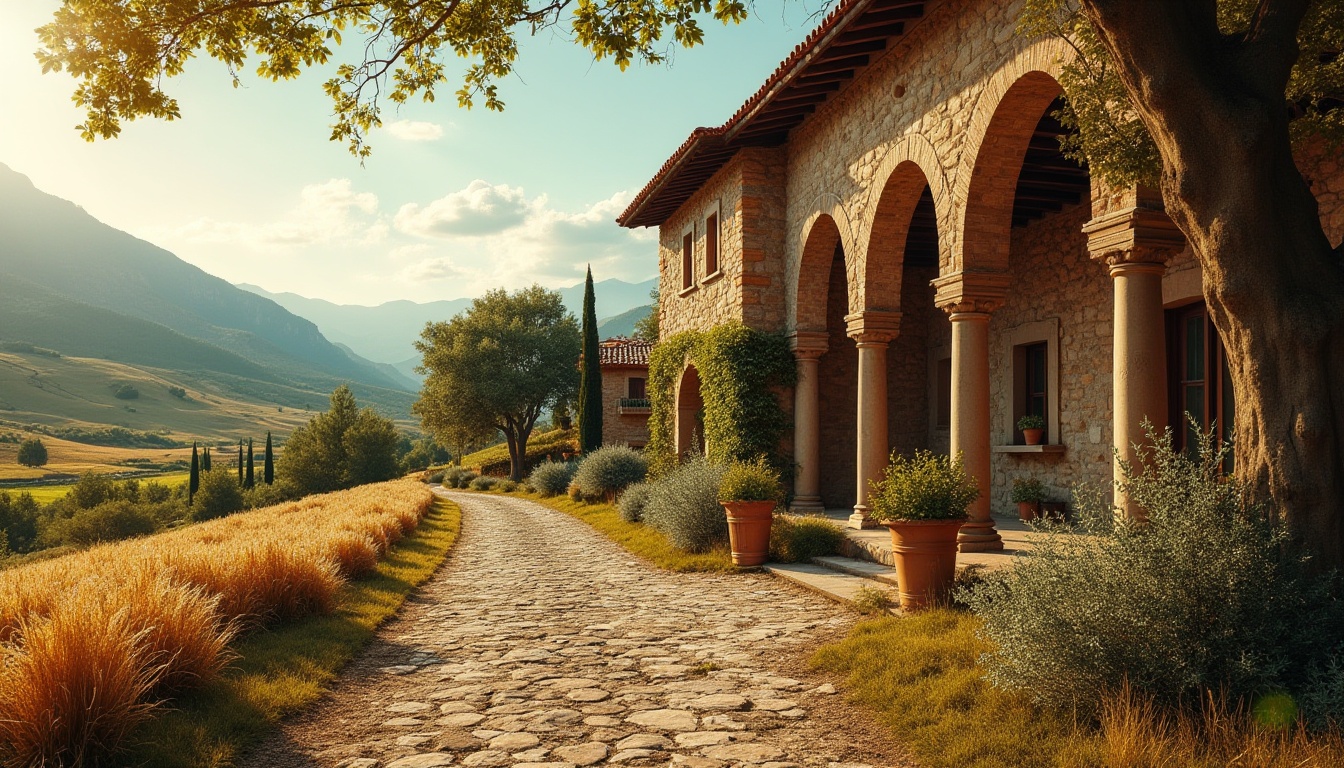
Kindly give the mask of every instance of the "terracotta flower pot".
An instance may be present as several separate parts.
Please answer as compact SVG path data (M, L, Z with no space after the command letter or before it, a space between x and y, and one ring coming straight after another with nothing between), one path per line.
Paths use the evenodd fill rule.
M918 610L945 602L954 583L957 551L957 535L964 519L941 520L889 521L883 523L891 532L901 607L906 610Z
M1024 429L1022 431L1026 445L1032 446L1041 444L1045 430L1043 429Z
M1027 501L1017 503L1020 519L1024 522L1032 522L1040 513L1040 502Z
M775 501L720 501L726 513L728 525L732 560L736 566L756 566L764 563L768 560L770 534Z

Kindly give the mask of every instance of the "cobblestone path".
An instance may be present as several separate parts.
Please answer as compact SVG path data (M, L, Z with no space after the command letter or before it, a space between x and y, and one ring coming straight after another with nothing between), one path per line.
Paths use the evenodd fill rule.
M905 765L902 754L867 715L850 708L832 685L810 673L801 661L812 648L844 634L855 618L837 605L764 575L669 574L645 564L577 520L540 505L509 497L448 493L463 509L463 533L446 566L424 586L343 675L332 693L246 759L252 767L431 768L436 766L560 768L601 764L701 768L742 765L789 766Z

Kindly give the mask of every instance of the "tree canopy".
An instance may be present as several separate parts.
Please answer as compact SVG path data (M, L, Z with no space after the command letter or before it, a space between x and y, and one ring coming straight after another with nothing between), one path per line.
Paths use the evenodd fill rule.
M397 446L399 439L394 423L370 408L360 409L353 394L347 386L342 385L331 394L329 411L317 415L290 435L279 458L277 469L279 479L304 493L320 493L394 478L398 475Z
M1064 153L1116 187L1137 183L1157 187L1163 162L1155 142L1122 79L1121 72L1088 13L1074 0L1028 0L1018 25L1021 32L1030 36L1053 36L1069 42L1079 56L1062 70L1060 80L1068 99L1056 116L1071 131L1061 136ZM1308 3L1296 35L1297 50L1282 97L1292 119L1292 136L1296 143L1318 136L1337 148L1344 138L1344 76L1344 3L1316 0ZM1261 29L1262 6L1275 5L1252 0L1218 0L1208 3L1206 19L1230 43L1255 39Z
M421 371L427 375L420 399L413 408L429 431L438 436L450 436L454 429L477 434L491 428L501 431L509 445L514 479L521 479L527 441L540 415L559 401L572 397L577 390L580 337L578 322L564 307L560 293L535 286L512 293L496 289L475 300L468 310L450 321L428 324L416 346L423 356Z
M290 79L334 59L348 34L353 60L341 62L323 86L333 105L332 140L345 141L356 156L368 155L367 132L381 124L382 102L434 101L439 87L457 74L448 71L454 57L466 61L456 95L459 106L470 107L480 101L492 111L505 107L496 83L513 71L520 36L562 26L599 61L610 60L622 69L637 61L656 63L666 58L666 37L687 48L703 42L702 17L730 23L746 18L747 3L737 0L373 0L65 0L52 21L38 30L42 48L37 55L45 71L67 71L80 82L72 98L87 114L79 129L87 140L118 136L123 121L149 117L171 120L181 116L178 102L165 91L164 81L183 72L189 60L202 54L225 63L236 87L250 54L257 55L256 74L273 80Z
M17 462L22 465L35 468L46 465L48 461L48 450L39 438L27 438L20 443L17 454Z

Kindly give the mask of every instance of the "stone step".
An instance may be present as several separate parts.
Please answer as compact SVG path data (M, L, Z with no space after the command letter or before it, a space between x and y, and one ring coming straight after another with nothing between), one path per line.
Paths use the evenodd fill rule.
M894 587L898 585L895 569L880 563L848 557L836 556L815 557L811 562L830 570L883 583Z
M764 570L777 577L788 580L830 599L843 604L852 604L858 592L865 587L883 589L889 592L893 605L897 600L895 589L866 577L836 570L816 564L795 563L791 564L771 563L763 566Z

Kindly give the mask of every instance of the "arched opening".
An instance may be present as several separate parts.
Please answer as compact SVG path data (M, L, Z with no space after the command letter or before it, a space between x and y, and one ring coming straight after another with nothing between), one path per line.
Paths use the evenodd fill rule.
M850 289L847 276L843 246L837 241L825 281L816 288L825 290L825 328L828 346L827 351L819 358L818 369L821 463L820 494L826 508L851 508L856 497L858 362L858 351L852 339L848 338L845 317L848 313Z
M888 402L888 448L906 454L925 448L946 449L948 430L948 409L943 404L950 396L950 380L937 374L950 364L948 329L942 312L936 308L931 283L938 275L940 247L937 212L930 183L920 167L909 161L899 164L884 185L875 213L864 294L868 306L898 309L901 313L900 333L888 348L887 362Z
M1002 272L1007 293L989 321L991 446L1020 446L1027 442L1017 423L1026 416L1039 418L1044 425L1046 450L1022 453L996 449L992 457L989 502L993 512L1010 513L1013 481L1031 476L1045 484L1049 498L1068 499L1073 485L1081 481L1105 487L1110 483L1111 310L1112 292L1108 272L1091 261L1082 227L1091 219L1091 181L1087 168L1063 155L1060 140L1068 132L1055 115L1063 106L1060 85L1045 72L1032 72L1018 79L1001 100L977 155L966 206L962 270Z
M691 455L704 455L706 448L704 433L704 403L701 393L701 383L698 371L694 365L687 365L678 384L676 402L676 417L675 430L677 455L683 459Z

